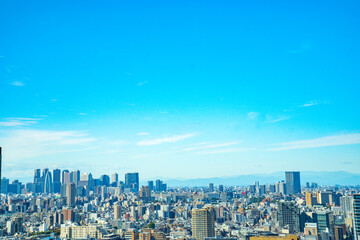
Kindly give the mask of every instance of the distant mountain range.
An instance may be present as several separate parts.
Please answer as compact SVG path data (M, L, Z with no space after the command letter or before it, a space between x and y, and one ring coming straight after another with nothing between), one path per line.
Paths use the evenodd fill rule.
M227 177L202 178L188 179L169 179L165 180L169 187L192 186L208 186L209 183L214 183L214 185L222 184L226 186L243 186L252 184L256 181L258 181L262 184L267 184L274 183L278 181L285 180L285 172L276 172L271 174L264 174L242 175ZM326 171L319 172L311 171L301 171L301 183L303 186L307 182L315 182L321 185L360 185L360 174L341 171L326 172Z

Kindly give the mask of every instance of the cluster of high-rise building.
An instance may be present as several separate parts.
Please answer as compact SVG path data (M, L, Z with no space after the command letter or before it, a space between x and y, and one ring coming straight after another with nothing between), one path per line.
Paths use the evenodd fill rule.
M80 170L72 170L74 171L55 169L51 172L47 167L41 171L41 169L34 169L34 178L33 182L24 184L15 179L10 183L9 179L5 178L1 179L1 192L6 194L9 193L17 194L26 193L34 193L38 194L42 193L49 194L61 194L61 196L66 196L67 192L71 192L75 191L78 195L84 196L90 191L100 192L105 196L107 187L118 187L120 192L139 192L139 173L126 173L124 179L126 181L119 181L119 177L117 173L110 174L112 175L101 175L98 179L94 178L91 173L80 173ZM151 191L159 192L166 191L167 185L158 179L156 180L154 186L154 181L149 181L148 186Z
M160 180L151 181L140 187L139 173L126 173L122 182L118 174L106 175L95 178L89 173L82 173L78 170L71 171L63 170L35 169L33 183L23 184L15 180L10 183L8 179L2 179L2 193L0 212L0 237L19 239L59 238L64 239L112 239L135 240L243 240L270 240L274 239L295 240L340 240L351 239L360 240L360 186L320 186L316 183L301 185L300 172L285 172L284 180L271 184L262 184L257 182L249 186L216 186L210 182L208 186L188 187L169 187Z

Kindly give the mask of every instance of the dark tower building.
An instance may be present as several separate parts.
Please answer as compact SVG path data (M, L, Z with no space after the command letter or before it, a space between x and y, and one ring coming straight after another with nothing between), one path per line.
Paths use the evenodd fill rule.
M294 203L290 202L279 202L278 204L277 219L280 227L289 227L290 234L291 233L298 233L300 230L300 211L299 209Z
M46 168L42 170L44 171L43 172L42 177L45 179L46 176L49 171L49 170L50 169Z
M292 194L302 193L301 192L300 174L300 172L285 172L286 182L286 193L291 195Z
M59 169L54 169L53 172L53 192L56 193L60 193L61 187L61 170Z
M53 172L53 182L61 182L61 170L59 169L54 169Z
M139 191L139 174L137 173L129 173L125 174L125 184L127 188L130 188L135 190L136 192Z
M102 175L100 178L100 180L103 186L104 185L108 187L110 184L110 177L107 175Z
M152 181L148 181L148 186L151 192L152 191L154 190L154 182Z
M35 169L34 172L34 183L38 183L40 178L41 178L41 173L40 169Z
M160 192L161 190L162 181L158 179L157 181L156 179L155 186L155 190L156 192Z

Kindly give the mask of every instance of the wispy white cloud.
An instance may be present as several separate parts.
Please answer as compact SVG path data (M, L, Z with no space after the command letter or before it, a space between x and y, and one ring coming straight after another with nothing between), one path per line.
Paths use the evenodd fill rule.
M140 82L136 85L139 86L143 86L143 85L148 83L148 81L142 81L144 82Z
M150 133L146 132L140 132L138 133L137 134L137 135L142 136L150 135Z
M8 127L12 127L19 126L28 125L22 122L16 121L8 121L6 122L0 122L0 126Z
M348 161L342 161L339 163L347 165L354 164L352 162Z
M312 101L308 102L299 106L300 107L309 107L321 104L321 102L319 101Z
M309 103L303 104L302 107L307 107L314 106L320 104L317 102L311 102Z
M254 147L248 147L241 148L241 147L239 148L225 148L221 149L207 150L197 152L197 154L202 155L216 154L231 153L235 153L251 151L258 149Z
M0 127L12 127L23 126L27 126L35 124L39 121L37 120L41 120L42 119L34 118L6 118L1 121L0 123Z
M12 82L11 82L8 84L19 87L25 86L25 83L18 81L14 81Z
M229 142L225 143L210 144L204 145L195 145L195 147L190 147L182 149L185 151L189 151L198 150L207 149L220 148L229 146L238 144L241 142Z
M140 146L144 146L157 145L165 143L171 143L180 141L185 139L190 138L196 135L196 133L186 133L188 134L178 135L174 135L170 137L159 138L157 139L147 140L143 140L137 143L136 145Z
M349 134L330 136L323 137L312 139L296 141L282 143L276 144L278 146L273 148L267 149L264 151L280 151L296 149L300 149L315 148L333 146L347 145L354 144L360 144L360 133L352 133L354 134Z
M328 104L331 102L327 101L321 101L317 100L313 100L311 101L310 101L306 103L299 106L298 106L299 108L304 107L309 107L318 105L323 104Z
M84 116L88 114L86 113L80 112L82 113L78 113L78 115Z
M249 119L253 120L256 119L260 114L261 113L254 112L251 112L247 113L248 120Z
M62 152L67 152L80 151L79 146L88 147L88 144L95 141L95 138L89 137L86 133L77 131L55 131L22 129L24 130L14 130L9 132L0 138L0 144L6 149L8 161L14 161L27 159L47 155L51 155Z
M287 116L273 117L269 115L266 116L267 119L269 119L265 122L268 123L276 123L282 121L284 121L290 119L290 118L291 117Z

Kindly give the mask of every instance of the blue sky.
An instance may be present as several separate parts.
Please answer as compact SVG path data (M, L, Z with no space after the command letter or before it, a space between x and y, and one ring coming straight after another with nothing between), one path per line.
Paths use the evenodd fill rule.
M31 178L34 168L57 167L92 172L97 176L103 173L138 171L143 179L156 178L194 178L296 170L334 171L341 170L360 173L360 82L360 32L359 1L316 1L126 1L2 1L0 9L0 144L3 148L4 176L12 178Z

